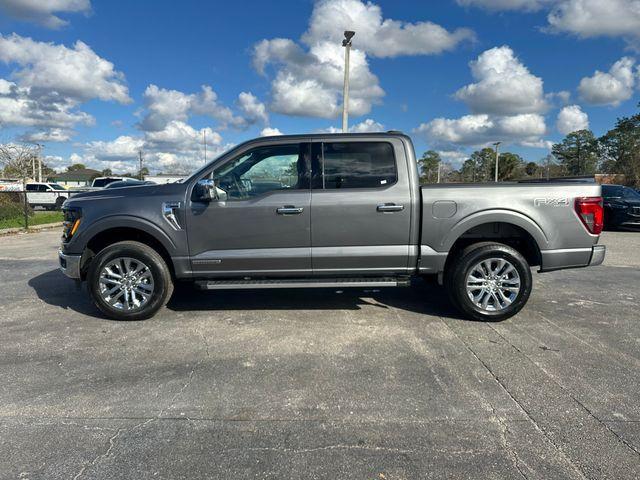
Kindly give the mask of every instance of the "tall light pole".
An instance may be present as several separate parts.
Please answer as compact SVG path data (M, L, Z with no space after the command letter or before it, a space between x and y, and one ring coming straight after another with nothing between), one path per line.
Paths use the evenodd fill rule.
M495 161L495 180L496 184L498 182L499 162L499 145L503 142L496 142L495 144L494 142L496 156Z
M37 146L38 150L38 182L42 182L42 150L44 146L44 145L38 143L34 144Z
M349 73L350 51L352 44L352 39L355 34L355 31L344 31L345 38L342 43L342 46L345 47L345 61L344 76L343 99L343 108L342 129L343 133L348 133L348 114L349 92Z
M143 153L141 148L139 151L139 180L144 180L142 171L143 167Z

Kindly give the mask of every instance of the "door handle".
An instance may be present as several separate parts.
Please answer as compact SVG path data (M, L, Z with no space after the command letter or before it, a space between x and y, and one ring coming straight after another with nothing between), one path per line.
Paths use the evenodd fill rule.
M277 214L284 215L289 215L300 214L302 213L304 209L302 207L298 207L287 205L286 206L279 208L276 209Z
M377 211L380 212L396 212L404 210L404 205L397 205L393 203L384 203L386 204L381 204L377 206Z

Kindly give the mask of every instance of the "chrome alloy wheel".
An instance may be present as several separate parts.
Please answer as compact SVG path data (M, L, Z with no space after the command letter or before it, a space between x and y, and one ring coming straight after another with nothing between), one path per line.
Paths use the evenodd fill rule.
M482 310L494 312L503 310L513 303L519 294L521 286L520 277L515 267L508 261L502 258L490 258L481 261L471 268L466 279L466 287L467 293L472 302Z
M110 306L119 310L129 311L141 309L149 302L154 290L154 282L152 273L148 266L136 259L127 257L121 257L112 260L102 268L99 278L99 289L101 297Z

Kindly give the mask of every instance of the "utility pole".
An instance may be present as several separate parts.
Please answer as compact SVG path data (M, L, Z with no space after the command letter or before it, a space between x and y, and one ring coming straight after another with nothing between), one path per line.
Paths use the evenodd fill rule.
M42 182L42 150L44 146L44 145L36 143L36 145L38 148L38 182Z
M499 179L498 180L499 170L499 145L503 142L496 142L495 144L494 142L496 156L495 163L495 182L497 183Z
M345 47L345 61L344 76L343 99L342 132L347 133L348 131L348 115L349 93L349 85L350 51L352 44L352 39L355 34L355 31L344 31L345 38L342 43L342 46Z
M437 182L438 184L441 183L441 163L439 160L437 168Z
M142 180L143 180L143 175L142 171L143 165L143 158L142 149L140 149L139 152L139 179Z

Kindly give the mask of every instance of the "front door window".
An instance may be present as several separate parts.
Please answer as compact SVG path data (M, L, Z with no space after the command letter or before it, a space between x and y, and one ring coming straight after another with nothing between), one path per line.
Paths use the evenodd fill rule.
M212 176L218 187L226 193L227 200L244 200L260 196L273 191L279 191L309 189L309 166L310 156L308 144L294 144L292 145L277 145L256 148L225 164L214 170Z

